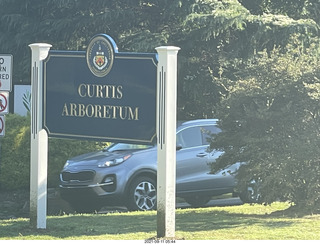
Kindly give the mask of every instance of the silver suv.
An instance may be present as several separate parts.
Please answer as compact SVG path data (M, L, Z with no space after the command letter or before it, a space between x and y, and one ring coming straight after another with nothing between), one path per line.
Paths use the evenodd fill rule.
M151 210L156 208L157 147L142 145L115 143L101 151L81 155L68 160L60 174L60 191L62 198L69 202L77 212L90 212L99 209L103 206L117 205L125 206L130 210ZM203 206L214 196L233 192L235 185L235 179L234 175L240 164L235 164L214 174L210 173L212 164L223 153L216 150L209 150L208 137L221 132L217 125L217 120L211 119L204 119L181 123L177 128L177 138L176 190L177 196L183 198L192 206Z

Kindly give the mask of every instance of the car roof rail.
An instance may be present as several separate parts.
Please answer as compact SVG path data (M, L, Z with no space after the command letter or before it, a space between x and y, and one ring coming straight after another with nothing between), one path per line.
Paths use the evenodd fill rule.
M182 123L182 125L195 124L208 123L212 123L216 124L218 123L218 119L196 119L198 120L193 120L187 121Z

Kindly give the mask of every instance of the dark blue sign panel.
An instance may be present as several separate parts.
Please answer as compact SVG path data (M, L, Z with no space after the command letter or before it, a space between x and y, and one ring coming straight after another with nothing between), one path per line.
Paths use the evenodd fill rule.
M144 53L118 53L117 48L113 40L108 35L96 35L88 46L87 52L81 51L50 51L48 57L44 63L44 127L47 131L49 136L85 139L91 139L107 141L149 144L155 140L156 128L156 91L157 55Z

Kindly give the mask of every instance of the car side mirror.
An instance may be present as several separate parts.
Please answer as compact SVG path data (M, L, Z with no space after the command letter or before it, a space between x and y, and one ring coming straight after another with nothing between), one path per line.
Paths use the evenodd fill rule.
M178 151L182 149L182 145L181 144L177 144L176 147L176 151Z

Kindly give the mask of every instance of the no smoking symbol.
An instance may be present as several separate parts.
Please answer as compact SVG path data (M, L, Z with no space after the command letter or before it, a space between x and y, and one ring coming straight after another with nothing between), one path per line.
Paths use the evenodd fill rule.
M0 113L6 110L7 106L8 105L6 96L4 94L0 94Z

